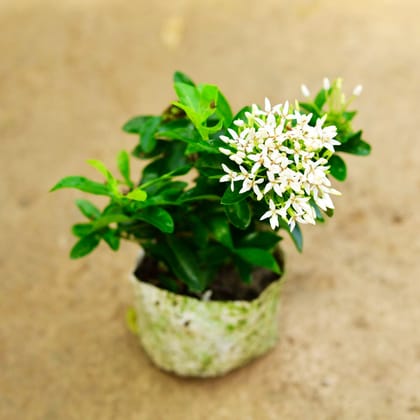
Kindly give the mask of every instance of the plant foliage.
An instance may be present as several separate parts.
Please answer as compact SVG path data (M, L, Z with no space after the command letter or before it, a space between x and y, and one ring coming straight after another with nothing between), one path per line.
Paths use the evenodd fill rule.
M135 241L143 247L146 253L159 261L170 277L175 278L187 285L190 292L199 294L206 290L217 272L227 264L235 264L242 280L249 283L254 267L263 267L280 275L281 271L274 256L274 251L280 240L279 231L288 232L299 251L303 248L302 234L298 223L292 228L280 217L278 229L273 230L267 220L260 220L267 204L264 200L256 200L251 191L241 192L240 183L228 184L219 182L226 174L221 165L229 166L232 162L227 154L219 151L225 145L219 137L238 130L233 121L243 118L252 109L246 106L234 118L230 105L217 86L205 84L196 84L185 74L177 71L174 75L174 88L177 99L160 115L135 116L123 126L123 131L137 136L138 142L134 146L131 156L125 151L118 152L116 164L119 172L116 176L99 160L88 160L89 164L97 170L102 179L98 182L81 176L70 176L62 179L51 189L74 188L90 194L106 196L109 202L102 210L86 199L77 199L76 204L86 221L74 225L72 229L77 241L70 253L71 258L80 258L90 253L103 241L113 250L118 250L121 239ZM322 156L328 159L330 175L340 181L346 180L347 170L342 154L349 153L363 156L370 153L370 146L362 138L362 132L353 130L351 123L356 111L349 111L342 99L341 82L337 81L327 88L321 89L312 102L302 102L296 105L300 112L311 114L311 125L327 113L326 122L337 127L337 139L340 143L333 153L326 149ZM332 216L332 209L322 210L311 200L317 221L323 221L325 215ZM132 177L133 167L131 162L133 158L144 162L140 177ZM193 178L193 182L186 182L183 175Z

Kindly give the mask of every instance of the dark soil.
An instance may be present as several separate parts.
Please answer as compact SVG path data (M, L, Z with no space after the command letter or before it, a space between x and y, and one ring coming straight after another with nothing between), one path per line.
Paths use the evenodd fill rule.
M243 282L234 266L230 265L224 267L219 271L214 280L205 291L211 290L210 300L215 301L241 300L250 301L258 297L266 287L279 278L278 274L263 268L256 268L252 274L252 282L249 284ZM169 277L164 268L159 265L158 261L146 255L143 260L139 262L134 272L137 279L171 291L180 294L192 297L199 297L198 295L190 292L184 283L174 278ZM284 270L284 261L282 253L279 252L276 256L280 267Z

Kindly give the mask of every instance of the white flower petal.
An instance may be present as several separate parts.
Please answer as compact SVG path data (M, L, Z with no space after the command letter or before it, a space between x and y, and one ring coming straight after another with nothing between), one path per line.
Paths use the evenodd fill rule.
M301 91L304 97L308 97L310 96L310 92L308 88L305 84L302 84L301 87Z

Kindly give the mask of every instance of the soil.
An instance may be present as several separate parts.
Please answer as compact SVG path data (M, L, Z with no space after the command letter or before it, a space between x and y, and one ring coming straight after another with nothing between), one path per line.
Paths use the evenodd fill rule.
M211 420L420 420L420 210L420 148L418 110L420 78L420 2L416 0L292 0L207 0L137 1L99 0L1 0L0 5L0 226L0 420L49 420ZM304 228L304 253L298 254L287 237L282 243L287 259L287 271L282 289L278 347L266 356L222 378L204 381L180 379L159 371L150 362L125 324L126 310L132 305L132 290L128 279L139 249L125 243L116 255L103 244L90 257L72 262L67 256L75 240L69 228L72 223L84 221L73 202L84 195L75 191L47 192L58 179L71 174L101 179L86 159L101 159L115 172L117 151L134 148L135 137L124 134L120 128L132 115L161 112L173 98L170 74L177 69L185 71L197 81L218 84L237 110L245 103L263 103L266 95L274 103L300 98L299 85L305 82L313 92L321 85L323 77L343 76L347 92L361 82L365 90L355 103L359 111L355 121L374 148L369 158L347 157L349 179L344 183L333 182L343 195L335 199L336 215L324 225ZM136 175L140 168L133 162L131 172ZM101 196L93 200L103 205Z
M253 300L259 296L265 288L274 281L279 279L279 275L263 268L256 268L251 275L252 281L248 284L242 281L237 270L232 265L228 265L221 268L212 282L205 291L206 293L210 292L208 299L214 301L242 300L249 301ZM147 255L138 265L135 270L134 274L138 280L144 281L164 289L168 289L176 293L192 297L201 297L196 294L190 292L184 283L173 277L170 283L171 287L162 283L159 279L162 274L167 274L160 267L157 261ZM278 257L279 261L279 266L283 268L284 264L282 259Z

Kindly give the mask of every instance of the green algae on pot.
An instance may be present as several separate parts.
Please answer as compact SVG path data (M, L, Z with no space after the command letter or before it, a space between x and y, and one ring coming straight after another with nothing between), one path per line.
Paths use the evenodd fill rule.
M369 155L371 146L362 139L362 130L353 130L352 121L356 113L349 106L362 89L356 88L349 100L344 96L340 78L331 83L325 78L323 87L312 100L290 102L274 105L266 98L263 107L254 104L244 106L235 116L226 98L216 85L196 84L185 73L174 73L175 100L161 114L136 116L123 125L123 131L135 135L138 140L131 155L142 162L136 171L141 176L132 178L132 160L125 150L117 154L118 175L113 174L100 160L87 161L105 179L101 183L82 176L69 176L60 180L52 189L73 188L95 195L105 196L109 202L101 209L86 199L77 200L76 204L87 220L72 227L77 240L70 253L71 259L87 256L101 243L106 243L113 251L119 249L121 239L135 242L154 263L156 275L135 283L139 333L145 349L159 366L186 375L212 376L225 372L266 351L275 343L279 282L274 282L247 302L241 292L242 284L256 284L256 270L265 270L279 278L283 269L276 259L276 249L283 233L289 234L298 250L302 251L303 243L300 225L322 222L334 214L333 197L341 194L332 186L331 177L343 182L348 174L342 154ZM219 278L230 288L226 302L218 302L217 294L226 287L215 289ZM206 302L209 291L215 292L211 302ZM236 276L224 275L231 270Z
M258 297L252 300L211 301L178 294L159 288L132 275L131 279L135 294L136 332L145 351L154 363L162 369L182 376L199 377L212 377L222 375L262 355L275 346L278 336L278 319L280 290L283 279L275 280L268 285Z

